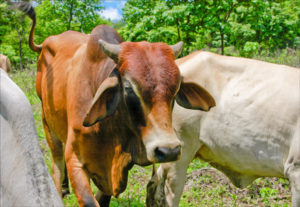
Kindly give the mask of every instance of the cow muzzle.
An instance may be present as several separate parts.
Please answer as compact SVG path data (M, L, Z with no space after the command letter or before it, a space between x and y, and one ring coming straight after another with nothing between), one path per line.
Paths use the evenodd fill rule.
M150 162L155 163L159 163L175 161L179 159L181 155L181 144L176 135L172 134L168 134L160 133L159 135L155 133L156 134L150 134L144 138L144 143L147 153L147 158Z
M179 145L173 148L161 147L157 147L154 151L155 157L157 158L158 162L167 162L174 161L178 160L181 154L181 145Z

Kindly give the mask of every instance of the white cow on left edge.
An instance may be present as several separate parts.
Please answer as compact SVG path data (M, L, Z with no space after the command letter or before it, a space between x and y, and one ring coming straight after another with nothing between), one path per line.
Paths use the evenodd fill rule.
M43 156L39 146L31 105L25 95L21 90L8 76L4 70L0 67L0 207L62 207L63 203L56 189L47 167L44 162Z
M208 112L184 109L175 103L173 114L173 125L183 144L181 159L176 162L162 164L147 186L147 206L178 206L185 182L186 171L189 164L196 156L208 162L228 176L236 187L245 187L250 184L258 177L285 177L290 180L292 195L292 207L300 207L300 96L300 69L243 58L221 56L213 53L199 51L176 61L186 82L196 82L207 90L215 100L216 106Z

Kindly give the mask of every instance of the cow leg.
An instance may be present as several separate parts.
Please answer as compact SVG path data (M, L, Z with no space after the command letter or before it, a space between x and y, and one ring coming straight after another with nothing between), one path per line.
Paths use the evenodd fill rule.
M286 173L286 177L288 177L290 182L292 195L292 207L300 207L300 160L297 161L299 162L291 164L289 168L287 169Z
M292 194L292 207L300 207L300 134L300 130L298 127L291 143L291 147L289 153L287 161L285 164L285 176L288 177L290 182ZM299 120L297 126L299 126L300 122Z
M64 153L64 149L63 144L60 140L50 133L50 131L46 121L43 115L43 124L45 133L49 148L50 148L52 155L52 165L53 179L56 186L56 188L60 195L62 196L62 183L66 174L64 174L65 170Z
M82 165L77 156L73 150L72 144L71 144L73 139L69 136L68 137L68 141L66 145L65 155L67 168L68 175L70 179L71 185L75 193L78 202L80 207L100 207L98 203L93 194L90 184L90 179L84 170Z
M186 138L182 147L182 156L179 161L174 162L161 164L156 173L153 177L149 183L147 187L147 206L166 206L175 207L179 205L180 197L183 191L184 186L186 177L186 173L189 163L194 159L196 152L200 149L200 144L199 140L191 138Z
M100 205L100 207L109 207L110 201L111 200L111 196L104 195L102 191L100 190L99 190L96 195L96 199Z
M69 185L68 176L66 164L65 165L65 171L64 176L65 174L64 179L62 185L62 195L64 198L64 196L69 194L70 193L69 189Z
M289 178L291 186L292 196L292 206L295 207L299 207L300 205L300 164L298 168L298 169L293 171L289 173Z
M174 207L179 205L180 198L183 191L186 179L186 172L189 164L194 158L197 150L195 151L191 150L190 154L189 152L184 152L185 154L181 159L173 164L171 164L167 167L168 171L166 175L165 191L166 197L166 201L169 207Z

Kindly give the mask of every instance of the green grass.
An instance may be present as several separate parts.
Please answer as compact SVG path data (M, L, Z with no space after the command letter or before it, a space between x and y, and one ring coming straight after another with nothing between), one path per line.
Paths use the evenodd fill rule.
M289 48L285 48L287 49L278 50L273 53L271 53L268 51L263 50L260 55L255 55L251 58L255 59L272 63L279 64L283 64L295 67L300 67L300 50L294 50ZM239 56L239 52L236 50L232 46L230 47L226 47L224 50L225 55L230 56ZM204 49L213 52L220 53L220 50L216 48L210 48L208 49Z
M288 180L275 178L262 178L258 179L251 185L244 189L239 189L233 186L223 174L210 167L208 164L196 159L190 165L187 171L187 179L183 194L180 203L180 207L209 206L213 207L218 206L279 206L290 206L291 196ZM44 155L45 161L51 173L51 155L46 141L41 119L41 103L35 91L35 77L36 73L34 69L31 70L16 71L9 76L16 82L25 93L29 100L32 106L41 148ZM135 207L145 206L146 194L146 186L151 176L152 170L151 166L143 168L135 165L129 173L128 185L125 191L117 198L112 198L110 207L128 206ZM275 57L257 57L255 58L276 63L287 64L299 67L299 51L294 51L295 55L291 55L286 49L286 52L281 53ZM71 207L78 206L75 196L71 188L71 194L67 196L63 199L65 206ZM92 184L92 188L95 193L97 192L96 186Z

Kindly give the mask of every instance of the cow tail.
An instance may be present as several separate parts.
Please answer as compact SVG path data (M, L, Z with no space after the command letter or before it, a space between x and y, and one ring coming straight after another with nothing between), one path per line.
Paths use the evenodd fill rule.
M36 24L36 14L34 9L32 5L28 2L18 2L20 3L15 3L15 6L20 10L30 17L32 20L32 26L30 31L29 40L29 47L35 52L41 52L42 48L42 45L36 45L34 42L34 32Z

